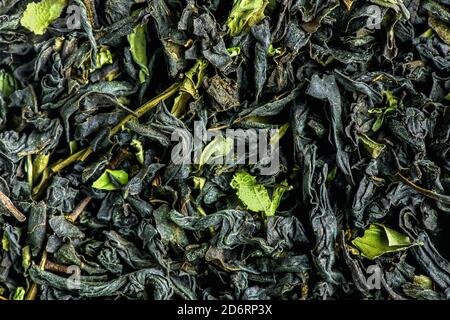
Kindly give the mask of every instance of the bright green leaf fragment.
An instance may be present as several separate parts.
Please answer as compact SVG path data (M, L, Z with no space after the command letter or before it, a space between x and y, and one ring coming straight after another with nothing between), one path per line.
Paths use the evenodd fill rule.
M227 48L227 51L230 57L234 57L240 55L241 51L240 47L230 47L232 48Z
M256 212L269 212L271 205L271 201L267 189L262 185L257 182L255 177L244 171L235 174L230 184L232 188L236 190L237 197L244 203L248 210Z
M70 155L72 155L78 151L78 146L77 141L73 140L69 142Z
M235 174L230 184L233 189L235 190L238 197L247 208L249 210L255 212L263 212L266 217L274 215L279 205L285 191L291 188L285 180L281 185L275 187L273 193L273 199L271 200L268 192L265 186L262 185L257 182L255 177L244 171Z
M361 141L363 146L372 158L375 159L379 157L383 150L384 150L385 146L384 144L380 144L371 139L366 135L365 134L361 134L358 136L360 141Z
M385 107L379 108L373 108L367 111L371 114L376 114L377 118L373 125L372 124L372 129L374 132L380 129L386 115L396 110L398 106L398 99L389 91L382 91L383 96L385 96L387 105Z
M4 97L6 98L10 96L17 88L17 83L14 77L10 74L3 70L0 70L0 97Z
M413 283L425 289L432 289L433 287L433 280L428 277L424 275L417 275L419 276L414 276L413 281Z
M202 190L206 182L206 178L200 177L198 177L194 176L193 179L194 185L194 189L197 189Z
M28 4L26 8L20 21L22 25L37 35L43 35L46 31L49 25L60 16L64 8L67 4L69 0L43 0L37 3L33 2Z
M140 83L143 83L149 75L148 65L147 50L147 25L138 25L128 37L128 40L130 44L130 49L134 62L139 65L141 69L139 73L139 77Z
M280 56L284 54L285 50L284 48L276 48L271 44L270 43L268 50L268 56L272 57L276 56Z
M33 160L32 167L32 171L33 183L36 183L48 165L50 157L50 154L40 154L36 156L37 157Z
M31 252L30 247L29 245L22 247L22 266L26 272L31 265Z
M208 163L214 163L214 161L220 162L225 157L230 153L233 148L234 143L232 139L228 137L226 138L222 136L217 136L205 147L200 156L199 163L200 169L204 165Z
M372 260L386 253L401 251L405 250L414 245L411 241L409 237L400 233L381 224L375 223L370 225L368 229L364 231L364 235L353 240L352 244L359 250L361 255L366 258Z
M134 139L131 142L131 146L135 148L136 149L136 153L135 154L138 161L142 166L144 163L144 151L143 146L141 141Z
M209 64L207 60L203 59L199 59L191 69L187 71L179 89L180 93L175 99L172 108L171 112L175 117L180 118L186 113L186 105L188 101L191 97L197 100L201 97L198 90L203 82L204 75Z
M112 170L108 169L93 183L92 187L96 189L107 190L115 190L120 189L120 185L126 185L128 182L128 173L122 170Z
M11 295L10 300L24 300L25 293L26 293L25 289L22 287L17 287L14 293Z
M419 36L419 37L426 38L431 38L434 34L433 29L430 28L428 29Z
M111 53L107 46L101 46L97 52L96 57L96 67L93 71L96 69L100 69L105 65L114 63L113 62L113 58Z
M269 0L234 0L233 7L229 16L227 20L227 24L230 30L230 36L237 36L241 34L249 31L251 27L257 24L265 18L264 11L266 7L269 3Z
M2 250L7 252L8 250L9 252L9 240L7 232L4 231L3 233L2 240Z

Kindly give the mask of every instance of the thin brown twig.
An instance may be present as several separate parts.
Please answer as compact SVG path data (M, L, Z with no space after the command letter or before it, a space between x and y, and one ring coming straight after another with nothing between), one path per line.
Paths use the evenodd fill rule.
M68 266L63 265L55 263L50 261L46 261L44 269L47 270L60 273L70 274L69 269L68 271Z
M83 0L83 2L85 6L88 19L93 29L97 29L98 26L97 25L95 20L94 15L95 10L93 2L89 0Z
M92 197L88 196L87 197L83 199L71 213L66 216L66 219L72 223L76 221L77 219L81 214L92 199Z
M18 221L23 222L26 220L26 217L17 209L9 198L1 191L0 192L0 202L8 211L11 215L15 217Z

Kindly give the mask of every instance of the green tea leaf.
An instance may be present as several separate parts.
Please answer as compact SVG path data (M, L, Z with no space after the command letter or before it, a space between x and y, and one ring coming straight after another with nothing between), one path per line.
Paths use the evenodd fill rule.
M139 65L141 69L139 73L139 77L140 83L143 83L149 75L148 65L147 50L147 25L139 25L134 28L132 33L128 37L128 41L130 44L130 50L132 54L133 59L135 63Z
M234 57L239 55L241 54L241 50L240 47L230 47L232 48L227 48L227 51L230 56L230 57Z
M175 117L180 118L186 113L186 105L188 101L191 97L195 99L199 99L200 95L198 90L202 83L206 70L207 66L209 65L208 61L204 59L199 59L196 63L188 72L186 72L185 76L179 90L180 91L179 95L175 99L172 108L171 112Z
M264 13L265 7L269 4L269 0L234 0L233 7L227 21L227 24L230 30L230 36L236 36L248 32L252 26L258 24L265 17Z
M327 180L329 181L333 181L335 179L337 172L337 166L334 166L332 170L331 169L327 175Z
M235 174L230 184L232 188L236 190L236 194L248 210L255 212L263 212L266 217L274 215L281 201L283 195L285 191L291 189L286 180L282 182L279 186L275 187L272 200L270 199L269 194L265 186L262 185L257 182L255 177L244 171Z
M368 229L364 231L364 235L353 240L352 243L360 252L362 256L372 260L386 253L401 251L405 250L414 245L411 241L409 237L400 233L381 224L375 223L370 225Z
M17 287L14 293L11 295L10 300L24 300L25 293L26 293L25 289L22 287Z
M213 159L225 157L232 150L233 146L233 139L229 138L230 137L226 138L222 136L217 136L205 147L200 156L199 163L200 168L207 163Z
M425 289L432 289L433 287L433 280L428 277L424 275L417 275L419 276L414 276L413 281L413 283Z
M244 171L235 174L230 184L232 188L236 190L236 193L238 197L243 203L247 208L248 210L256 212L271 212L271 201L268 193L265 187L257 182L255 177L248 173Z
M7 252L8 250L9 252L9 240L7 232L4 231L3 233L2 240L2 250Z
M419 36L419 37L426 38L431 38L434 34L433 29L430 28L428 29Z
M50 157L50 154L40 154L36 156L36 157L33 161L32 165L33 179L33 183L36 183L48 165Z
M384 144L380 144L374 141L364 134L363 134L358 135L358 136L363 145L363 146L367 151L371 157L371 158L375 159L379 157L383 150L384 150L385 146Z
M290 126L290 124L291 123L287 122L279 128L275 135L272 136L269 143L272 144L274 144L278 142L283 138Z
M22 25L37 35L43 35L50 24L60 16L64 8L67 4L69 0L43 0L37 3L33 2L28 4L26 8L20 21Z
M382 124L383 124L385 116L390 113L397 109L398 105L398 99L389 91L382 91L383 96L385 96L387 105L385 107L379 108L373 108L367 111L371 114L377 114L377 118L373 125L372 126L372 131L376 132L380 129Z
M28 269L31 265L31 252L30 247L31 246L27 245L22 248L22 268L23 266L24 270L28 270Z
M100 69L105 65L114 63L113 62L113 58L111 53L107 46L101 46L97 52L96 57L96 68L94 69Z
M73 140L69 142L70 155L72 155L77 152L78 148L78 144L77 141Z
M33 155L29 154L26 156L25 171L27 174L27 180L31 190L32 187L33 189L33 171L32 160L32 156Z
M206 178L194 176L193 179L194 185L194 189L197 189L202 190L206 182Z
M270 44L267 52L269 57L280 56L284 54L285 50L284 48L276 48L271 44Z
M107 190L116 190L121 188L116 184L125 185L128 183L128 173L122 170L113 170L107 169L92 185L92 187L96 189Z
M7 98L17 89L17 83L14 77L10 74L3 70L0 70L0 96Z
M135 148L137 152L135 154L138 161L142 166L144 163L144 149L141 141L134 139L131 142L131 146Z

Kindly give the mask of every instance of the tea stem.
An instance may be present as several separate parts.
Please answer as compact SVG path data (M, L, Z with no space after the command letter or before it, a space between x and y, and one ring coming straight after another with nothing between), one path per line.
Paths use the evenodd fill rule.
M97 27L94 16L95 8L93 2L90 0L83 0L83 2L85 6L88 19L93 29L97 29L98 25Z
M404 183L417 192L427 197L446 204L450 204L450 196L439 194L431 190L426 189L416 185L416 184L409 180L405 177L399 173L397 173L397 175Z
M33 282L30 287L24 298L24 300L35 300L36 296L37 296L38 288L37 284ZM44 271L45 267L47 259L47 252L45 249L42 254L41 260L39 266L40 269Z
M66 216L66 219L71 222L74 223L81 214L92 199L92 197L88 196L82 200L78 205L70 214Z
M10 214L15 217L18 221L23 222L26 220L26 217L17 209L9 198L1 191L0 192L0 202L3 206L3 207L7 209Z
M61 273L70 274L68 266L58 264L50 261L46 261L45 266L45 270Z

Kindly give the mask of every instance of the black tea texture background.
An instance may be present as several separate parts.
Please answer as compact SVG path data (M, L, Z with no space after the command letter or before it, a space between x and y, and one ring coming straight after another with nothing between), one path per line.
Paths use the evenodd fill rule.
M132 299L313 300L334 299L397 300L412 299L450 299L450 0L33 0L0 0L0 300ZM191 137L210 137L194 147L192 161L180 163L173 158L180 145L180 131ZM253 157L251 150L266 145L267 157ZM236 142L225 135L227 131L239 132ZM234 153L237 141L246 147ZM277 160L272 171L268 159ZM258 133L258 145L251 133Z

